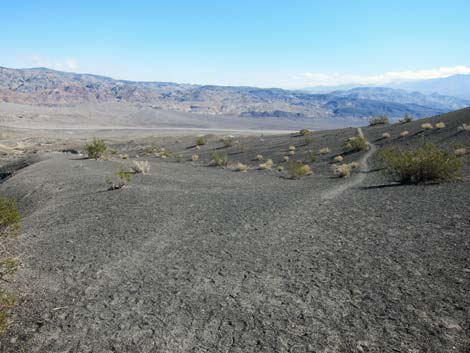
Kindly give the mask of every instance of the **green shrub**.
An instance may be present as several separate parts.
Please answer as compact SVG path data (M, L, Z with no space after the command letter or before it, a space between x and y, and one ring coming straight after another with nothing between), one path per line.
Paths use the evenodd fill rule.
M403 151L395 149L388 149L382 152L382 156L386 167L385 171L395 180L401 183L420 183L428 181L442 181L454 179L460 175L463 165L461 160L454 154L446 150L439 148L432 144L427 144L415 150Z
M216 166L227 166L228 162L228 158L227 154L220 153L216 151L214 151L211 157L211 159L210 164Z
M0 238L8 236L16 235L20 228L21 215L17 208L16 204L14 201L0 196ZM0 288L0 333L5 331L8 326L9 320L9 311L14 307L16 302L14 297L6 292L3 288ZM11 257L0 258L0 279L2 283L7 275L11 275L16 272L18 265L17 260Z
M293 179L296 179L311 173L311 170L308 164L304 164L303 162L295 161L290 161L287 166L287 169L290 175Z
M302 129L299 131L299 135L304 136L312 134L310 133L312 132L308 129Z
M389 117L387 116L381 116L377 117L373 117L369 119L369 122L370 126L373 126L387 124L389 123Z
M413 121L413 117L411 115L407 114L402 118L404 119L400 119L399 122L400 123L408 123L412 121Z
M368 142L367 141L364 137L359 136L356 136L349 138L345 143L343 147L346 153L347 152L357 152L365 150L367 150L368 146Z
M20 213L17 208L15 201L0 196L0 237L11 235L16 235L16 234L20 228L20 221L21 217Z
M85 149L89 158L96 159L97 159L101 158L106 151L107 147L103 140L94 138L92 142L88 144L85 145Z
M314 139L310 137L308 137L304 139L305 145L309 146L310 145L314 142Z
M198 146L206 145L207 144L207 140L202 136L198 138L197 137L196 144Z
M119 164L119 168L117 172L111 177L106 177L105 180L106 182L109 186L108 190L113 190L120 189L128 185L131 181L133 172L128 169L127 167L122 164Z

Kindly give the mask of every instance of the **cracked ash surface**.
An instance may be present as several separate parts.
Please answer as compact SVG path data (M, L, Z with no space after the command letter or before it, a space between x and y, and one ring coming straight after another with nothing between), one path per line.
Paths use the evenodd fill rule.
M328 172L329 164L350 130L314 134L319 148L327 142L333 151L312 165L315 174L298 180L283 179L275 172L250 170L246 173L206 167L204 163L174 163L151 159L151 175L137 175L127 188L106 192L103 179L115 170L115 162L84 160L68 155L54 154L16 172L0 185L1 193L17 199L24 214L24 231L15 246L24 264L11 287L22 299L14 314L12 327L1 340L1 352L417 352L469 352L470 342L470 238L470 188L467 164L463 181L438 185L373 187L389 183L380 172L374 171L379 164L375 153L370 153L367 164L350 179L336 179ZM428 139L443 144L468 140L461 135L454 137L453 125L470 118L467 111L461 116L448 118L449 131L428 132ZM383 130L392 131L403 127L365 128L365 136L380 149L385 144L415 144L418 138L378 141ZM292 144L292 136L263 137L263 153L276 159L279 146ZM252 146L261 145L259 139L252 137L246 140L250 153ZM361 158L359 153L347 158Z

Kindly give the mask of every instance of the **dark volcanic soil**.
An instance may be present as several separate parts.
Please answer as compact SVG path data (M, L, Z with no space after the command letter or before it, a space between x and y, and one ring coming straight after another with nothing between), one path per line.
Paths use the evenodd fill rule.
M198 150L190 147L194 139L183 139L175 143L150 141L112 145L133 159L149 159L152 175L137 175L127 188L107 192L104 179L116 170L116 161L95 161L58 153L42 154L0 184L0 192L17 200L25 216L23 234L11 244L24 262L11 287L21 299L9 331L1 340L1 352L411 352L470 352L470 187L468 162L463 181L433 185L393 185L382 175L376 154L371 153L367 164L350 179L333 179L329 170L333 156L340 152L343 141L356 132L352 129L313 133L313 142L305 145L305 137L287 136L248 137L239 140L245 148L223 147L216 137L209 137L209 144ZM241 161L255 168L254 156L259 153L279 164L290 144L296 146L296 158L326 146L332 151L311 164L315 174L296 180L285 179L286 173L253 170L243 173L206 166L214 147L228 153L232 161ZM445 121L447 128L425 132L425 139L448 147L454 144L470 148L470 131L458 132L457 125L470 121L470 110L433 119ZM379 148L389 144L412 146L420 143L420 121L406 124L411 135L402 140L397 137L404 125L364 128L364 135ZM152 143L183 153L183 164L144 155L143 148ZM195 152L202 158L196 163L186 161ZM384 131L392 133L392 140L379 140ZM363 154L348 155L346 161L358 160Z

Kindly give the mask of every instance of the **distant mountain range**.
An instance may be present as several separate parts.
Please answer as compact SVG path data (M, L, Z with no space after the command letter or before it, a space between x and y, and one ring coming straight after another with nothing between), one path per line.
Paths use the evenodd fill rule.
M401 117L406 114L422 117L439 114L464 107L470 106L470 100L433 93L427 94L397 89L378 87L361 87L343 91L337 91L321 94L299 91L292 91L274 88L267 89L250 87L239 87L183 84L159 82L138 82L118 80L103 76L62 72L44 68L22 69L10 69L0 67L0 102L7 102L34 105L43 105L58 106L115 101L160 109L204 114L250 116L256 118L274 117L293 118L332 118L336 117L360 119L385 114L393 118Z
M399 83L391 85L392 88L399 88L407 90L418 91L425 94L433 94L435 93L444 95L453 96L465 99L470 100L470 75L459 74L444 78L431 79Z

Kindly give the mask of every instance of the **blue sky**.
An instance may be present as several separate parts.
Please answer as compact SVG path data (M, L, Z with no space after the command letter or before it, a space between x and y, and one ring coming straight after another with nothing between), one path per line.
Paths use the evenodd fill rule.
M0 15L3 35L0 47L0 66L17 68L43 66L70 71L96 73L122 79L183 82L209 84L271 86L294 88L316 85L341 84L351 82L378 84L397 79L441 77L455 73L470 73L470 31L469 26L470 0L424 1L420 0L396 1L364 0L336 1L276 0L120 1L27 1L2 1Z

